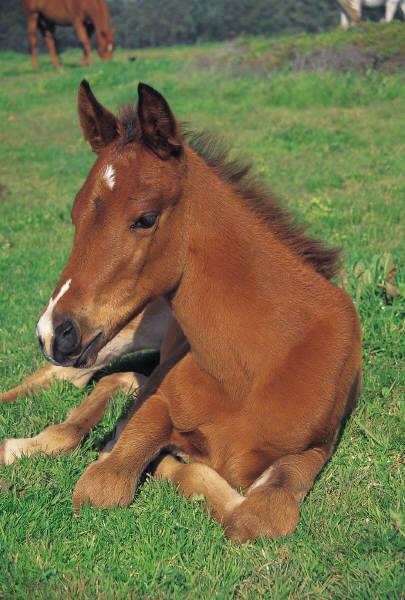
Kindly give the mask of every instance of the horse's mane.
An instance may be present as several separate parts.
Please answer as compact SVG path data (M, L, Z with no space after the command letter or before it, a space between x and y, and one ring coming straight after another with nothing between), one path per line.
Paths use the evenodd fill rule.
M281 205L272 194L253 172L251 163L238 159L231 159L229 150L218 137L209 132L197 132L190 129L186 124L180 128L184 137L189 146L205 161L208 166L215 170L219 177L233 187L241 198L267 223L271 229L295 254L314 267L316 271L329 280L339 273L340 265L340 248L328 248L319 240L306 233L306 226L298 223L289 210ZM135 108L127 105L121 113L120 124L121 141L126 144L137 139L139 132L137 125L137 114Z

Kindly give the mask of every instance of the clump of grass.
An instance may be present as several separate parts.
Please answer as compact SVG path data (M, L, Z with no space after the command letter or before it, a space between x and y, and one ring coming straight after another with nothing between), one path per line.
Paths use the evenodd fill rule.
M258 38L242 37L227 46L227 52L221 51L215 61L231 64L234 70L246 68L262 74L277 70L295 71L299 70L310 71L357 72L363 73L372 70L391 72L402 69L405 65L405 39L403 23L396 21L389 24L363 23L359 27L344 31L340 29L325 33L313 34L304 33L293 36L285 36L278 38Z

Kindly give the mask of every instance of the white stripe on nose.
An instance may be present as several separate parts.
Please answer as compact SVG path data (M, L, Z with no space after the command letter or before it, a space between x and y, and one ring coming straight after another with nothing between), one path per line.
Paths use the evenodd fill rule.
M53 335L53 329L52 316L54 308L60 299L69 289L72 279L68 279L63 285L55 298L51 297L45 311L42 315L37 324L36 332L38 337L42 339L45 352L49 355L51 350L50 346Z

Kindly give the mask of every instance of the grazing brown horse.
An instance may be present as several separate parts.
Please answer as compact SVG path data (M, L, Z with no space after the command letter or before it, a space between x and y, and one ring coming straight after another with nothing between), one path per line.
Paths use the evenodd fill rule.
M56 25L73 25L77 35L84 49L84 54L81 62L82 66L93 63L91 52L90 36L95 29L99 56L104 60L110 59L113 51L113 39L114 29L110 28L108 11L104 0L23 0L23 4L28 20L28 37L32 55L32 64L35 69L39 69L37 46L37 33L38 27L45 40L53 65L57 70L61 69L57 54L54 33Z
M358 316L348 295L329 281L337 271L338 254L307 235L267 191L254 182L246 166L228 162L210 139L187 137L180 129L164 97L148 86L140 84L138 106L117 118L97 101L86 82L79 89L79 117L85 135L98 157L74 203L72 214L76 234L72 251L54 293L37 324L37 333L44 355L61 366L91 368L107 345L156 297L166 297L187 342L179 332L165 359L145 384L114 446L83 473L74 490L74 504L77 508L88 502L98 507L126 506L131 502L141 473L157 458L156 476L173 481L188 496L201 493L232 539L242 541L262 536L275 537L293 532L298 522L300 503L334 449L341 426L358 397L361 375L361 343ZM171 448L189 455L191 463L186 465L167 453Z

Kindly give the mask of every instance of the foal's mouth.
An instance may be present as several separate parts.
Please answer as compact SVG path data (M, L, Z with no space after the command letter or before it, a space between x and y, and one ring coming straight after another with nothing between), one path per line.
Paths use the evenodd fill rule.
M66 360L62 361L55 360L55 358L45 352L43 341L39 337L39 341L42 353L47 360L57 366L81 368L90 367L96 360L99 349L95 352L96 347L99 341L102 336L102 332L100 330L84 348L79 355L70 357Z
M72 365L76 368L82 368L86 367L91 366L97 357L98 351L94 352L96 350L98 343L103 335L101 331L95 335L95 336L85 347L81 353L74 361Z

